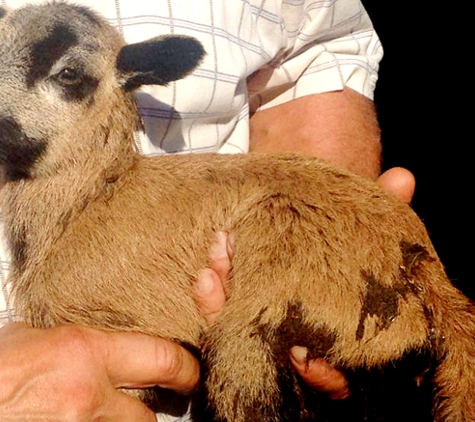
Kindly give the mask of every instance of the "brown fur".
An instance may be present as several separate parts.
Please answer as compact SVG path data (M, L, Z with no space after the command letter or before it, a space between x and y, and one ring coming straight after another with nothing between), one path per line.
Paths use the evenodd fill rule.
M102 81L92 105L66 104L58 116L44 116L43 139L48 140L48 152L34 163L30 177L8 181L2 192L6 231L14 257L10 276L17 309L30 325L43 328L70 322L109 330L136 331L172 339L200 348L206 370L203 390L211 410L197 410L196 420L208 420L208 412L217 421L248 421L321 420L304 405L287 419L283 414L281 372L289 373L288 348L298 343L309 348L313 357L323 357L343 371L370 370L404 358L408 352L428 349L433 357L433 420L439 422L475 422L475 313L473 305L449 283L422 223L410 208L369 181L334 168L316 159L287 155L264 155L222 156L210 154L148 158L138 156L133 147L134 116L131 96L123 91L112 66L119 47L115 41L94 65ZM209 265L207 250L218 229L234 233L236 242L226 306L213 326L207 328L196 305L192 286L199 270ZM25 132L35 130L34 106L23 112L17 102L12 109ZM41 98L41 89L29 91L8 86L9 97L1 95L1 111L11 96L20 100ZM10 28L0 23L0 41L5 44ZM2 76L0 64L0 89L5 92Z

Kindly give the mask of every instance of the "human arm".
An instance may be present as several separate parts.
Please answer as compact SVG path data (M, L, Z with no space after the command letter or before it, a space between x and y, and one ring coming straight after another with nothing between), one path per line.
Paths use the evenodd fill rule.
M316 156L355 173L371 178L375 178L379 175L381 151L380 132L372 101L353 90L349 88L337 91L309 95L254 113L250 120L250 150L256 152L291 152Z
M305 96L292 101L257 112L251 117L250 124L251 133L250 150L256 152L291 152L316 156L355 173L378 181L383 187L400 197L405 202L411 202L415 187L415 179L409 171L401 168L390 169L381 175L381 150L380 131L373 102L349 87L342 90Z

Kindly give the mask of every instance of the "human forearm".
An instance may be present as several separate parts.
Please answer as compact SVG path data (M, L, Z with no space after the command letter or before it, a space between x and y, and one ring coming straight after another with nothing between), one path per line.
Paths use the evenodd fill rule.
M380 132L375 110L372 101L348 88L344 90L306 96L254 114L251 118L251 131L250 150L256 152L293 152L320 157L338 166L372 179L378 178L378 184L408 203L412 200L415 188L415 180L411 172L402 168L393 168L380 175L381 159L381 151Z
M348 88L343 90L306 96L272 108L256 112L251 118L251 131L250 150L256 152L293 152L317 156L339 166L361 175L375 179L380 174L380 158L381 152L380 131L372 101Z

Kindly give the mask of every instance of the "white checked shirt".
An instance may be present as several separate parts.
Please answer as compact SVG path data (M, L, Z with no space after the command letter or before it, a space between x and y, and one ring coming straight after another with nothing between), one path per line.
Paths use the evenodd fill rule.
M74 0L79 4L89 6L104 16L123 33L127 42L132 43L164 34L186 34L197 38L203 43L207 54L201 66L185 79L164 87L147 87L138 94L139 108L145 122L146 134L140 140L141 151L146 154L205 152L242 153L248 151L249 137L249 113L310 94L331 91L349 87L371 98L377 78L378 63L382 56L382 49L370 21L359 0ZM0 241L0 326L15 319L6 281L9 265L6 248ZM13 9L28 3L43 3L43 0L0 0L0 4ZM162 421L173 421L162 414Z

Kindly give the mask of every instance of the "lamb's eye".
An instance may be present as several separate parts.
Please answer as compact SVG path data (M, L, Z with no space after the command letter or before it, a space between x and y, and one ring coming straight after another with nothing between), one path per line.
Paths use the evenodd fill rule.
M99 80L84 71L82 67L78 66L73 67L65 67L52 76L52 81L56 86L57 92L63 95L65 100L72 101L80 101L93 94L99 84Z
M81 72L75 69L71 68L63 68L56 76L56 80L62 84L65 85L75 85L81 83L82 79L82 75L83 76Z

